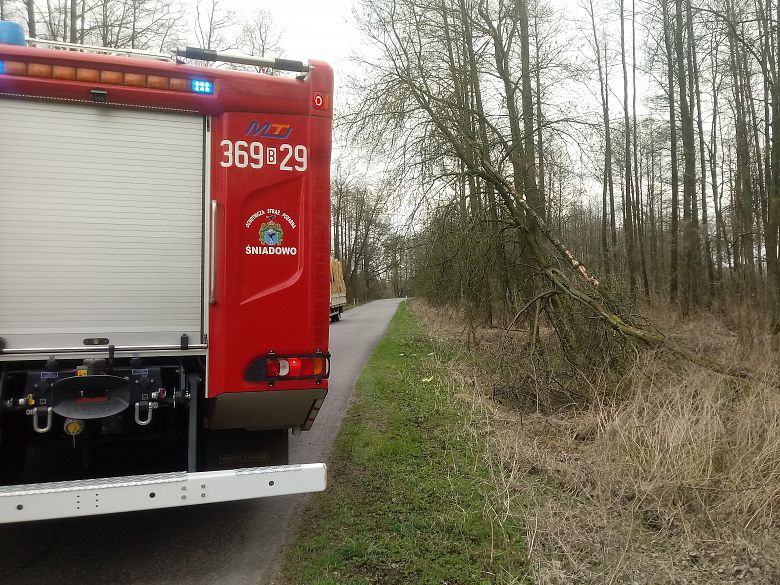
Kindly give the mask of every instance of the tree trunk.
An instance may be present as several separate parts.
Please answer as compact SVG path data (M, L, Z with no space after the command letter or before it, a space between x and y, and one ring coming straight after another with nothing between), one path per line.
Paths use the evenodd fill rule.
M541 65L540 60L541 42L538 27L538 15L535 15L534 22L535 46L535 53L536 111L537 139L538 171L538 198L541 209L541 216L546 218L546 197L544 157L543 126L542 99L541 82Z
M605 75L602 65L601 50L595 20L593 1L589 0L589 8L600 88L600 94L605 135L604 164L602 202L602 220L601 237L602 259L606 278L609 278L611 262L607 231L607 223L611 224L612 240L613 247L616 240L616 235L614 221L614 189L612 173L612 150L608 98L608 89L606 85ZM608 195L611 202L610 210L608 210Z
M646 297L650 290L645 249L643 199L641 182L640 163L638 148L638 139L639 127L637 123L637 77L636 34L636 1L632 0L632 99L633 143L633 156L635 195L635 214L636 236L638 242L640 267L643 286Z
M699 138L699 146L701 173L701 190L702 229L704 244L704 258L706 270L707 284L704 289L705 295L705 304L709 307L715 294L714 279L714 269L709 232L709 224L707 200L707 170L702 112L699 65L696 56L696 48L692 17L691 0L686 0L686 6L688 17L688 32L691 46L692 62L692 73L694 82L697 119ZM713 98L717 101L717 95L713 93Z
M624 229L627 247L627 260L629 271L629 289L633 297L637 291L637 275L635 241L632 203L633 199L633 184L631 158L631 126L629 113L628 80L625 44L625 23L624 0L620 0L621 51L621 57L623 73L625 141L625 178L624 225Z
M25 2L26 6L28 27L28 33L31 38L37 38L35 8L35 4L34 0L26 0Z
M69 43L78 43L78 0L70 0L70 28Z
M768 284L772 303L770 319L771 348L775 351L780 351L780 266L778 266L778 242L780 230L780 72L775 57L770 55L770 64L774 78L772 82L772 144L771 151L772 169L771 174L772 178L768 216L767 245L767 256L773 260L771 270L768 262ZM776 39L775 48L780 47L780 2L778 2L775 24Z
M670 131L671 168L671 186L672 192L670 230L670 300L675 303L678 299L678 262L679 254L678 250L679 240L679 182L677 133L674 76L674 56L671 38L671 32L672 24L669 11L668 0L662 0L665 48L667 55L667 73Z
M683 265L680 310L682 318L688 316L694 303L696 282L698 282L695 259L698 247L698 234L693 218L693 202L696 197L695 140L693 122L689 103L686 64L686 53L683 38L685 28L684 24L682 0L676 0L676 13L675 42L677 61L677 70L684 163L683 188Z

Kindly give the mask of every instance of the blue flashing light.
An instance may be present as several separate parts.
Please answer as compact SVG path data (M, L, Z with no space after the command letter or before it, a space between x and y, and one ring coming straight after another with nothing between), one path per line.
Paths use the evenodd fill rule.
M0 44L7 44L21 46L26 46L24 28L19 24L15 22L0 20Z
M2 61L0 61L0 74L3 74L4 72L4 62Z
M213 83L209 81L203 80L192 80L191 85L192 92L196 93L205 94L213 94Z

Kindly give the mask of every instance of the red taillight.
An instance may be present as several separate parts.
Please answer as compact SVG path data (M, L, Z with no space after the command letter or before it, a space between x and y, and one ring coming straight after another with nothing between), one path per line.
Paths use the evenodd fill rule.
M308 378L319 379L328 377L327 357L270 357L265 359L265 380L284 379L306 379Z
M288 376L292 378L298 377L302 375L301 366L301 362L304 361L299 358L288 358L289 370Z
M267 359L265 366L265 372L266 378L274 378L279 377L280 373L280 364L279 360L273 359Z

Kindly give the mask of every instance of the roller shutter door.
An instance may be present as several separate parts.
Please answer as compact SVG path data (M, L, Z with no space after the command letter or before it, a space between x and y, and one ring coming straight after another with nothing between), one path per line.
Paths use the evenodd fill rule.
M104 337L117 346L178 344L182 334L188 334L193 343L199 343L202 329L203 161L204 130L202 117L179 114L62 103L0 99L0 334L8 349L82 347L86 338Z

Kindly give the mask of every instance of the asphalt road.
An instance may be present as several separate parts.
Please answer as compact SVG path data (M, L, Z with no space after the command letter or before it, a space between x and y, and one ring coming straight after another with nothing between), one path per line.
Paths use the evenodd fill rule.
M280 553L288 540L307 496L301 495L167 510L0 526L0 583L45 585L172 584L267 585L273 583ZM304 463L325 461L348 405L355 381L386 328L400 301L393 299L373 302L346 312L341 322L331 325L330 351L333 355L329 394L312 430L291 439L291 462Z

